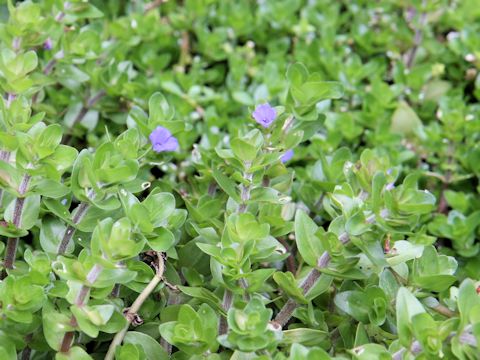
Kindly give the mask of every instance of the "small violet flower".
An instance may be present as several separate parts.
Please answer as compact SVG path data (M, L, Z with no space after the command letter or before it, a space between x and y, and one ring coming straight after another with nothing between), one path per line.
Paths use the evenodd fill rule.
M51 50L53 46L53 42L52 42L51 38L47 38L44 43L43 46L44 50L48 50L47 51Z
M272 107L267 103L265 103L257 106L252 114L252 115L256 122L265 128L267 128L272 124L275 119L277 115L277 114L274 108Z
M169 151L173 151L177 150L179 145L177 139L173 136L169 130L163 127L159 126L153 130L149 137L150 141L151 141L153 150L158 153L163 152Z
M294 151L291 149L290 149L285 152L285 153L280 159L282 163L285 163L292 159L293 155L294 155Z

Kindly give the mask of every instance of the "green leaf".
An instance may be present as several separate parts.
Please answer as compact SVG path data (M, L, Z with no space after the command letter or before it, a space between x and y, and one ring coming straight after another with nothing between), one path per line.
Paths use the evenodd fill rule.
M287 70L286 76L289 82L293 85L298 86L304 83L307 79L309 74L307 68L301 63L297 62L289 66Z
M115 353L115 359L118 360L140 360L140 349L136 346L132 344L125 344L117 347ZM146 356L142 351L142 355Z
M159 342L148 335L140 332L134 331L130 331L126 333L124 340L124 344L133 344L142 347L146 355L148 360L168 360L169 356L164 349L159 343Z
M48 253L55 254L58 252L58 249L66 230L66 227L63 222L53 217L44 217L42 220L40 230L40 242L42 249ZM73 252L75 247L74 242L70 241L67 246L65 253L69 254Z
M413 259L418 258L422 255L424 249L424 245L419 245L403 240L397 240L394 244L386 260L390 266L395 266L406 262Z
M256 158L258 149L253 145L241 138L236 138L231 140L230 144L233 152L238 159L242 161L246 161L251 162Z
M326 331L316 329L300 328L288 330L283 331L283 335L282 344L302 344L308 346L312 346L319 345L322 341L322 340L326 338L328 334Z
M78 346L74 346L66 353L64 353L58 352L55 357L55 360L91 360L93 359L85 350Z
M32 195L26 197L23 202L23 207L20 208L21 214L19 228L23 230L28 230L32 228L35 224L37 222L40 210L40 195ZM8 206L6 210L4 215L6 221L13 223L14 221L14 216L16 205L16 201L12 201Z
M365 215L364 215L363 211L360 210L351 217L350 217L346 223L345 228L345 229L349 235L358 236L359 236L368 231L371 229L372 225L366 221Z
M150 113L149 122L150 128L152 129L158 124L162 121L168 121L172 120L175 115L175 110L168 102L162 93L156 91L150 98L148 103L149 107L149 115Z
M406 189L398 200L397 206L399 211L403 212L407 214L423 214L431 212L435 207L436 200L435 196L426 190Z
M480 298L476 290L476 286L474 285L473 281L469 279L465 279L461 284L459 288L458 299L458 308L460 315L461 324L460 328L468 324L472 316L474 311L478 311L480 304Z
M49 179L42 179L33 183L32 183L28 193L33 194L39 195L50 198L57 198L55 199L61 198L67 195L70 191L70 189L64 185L56 181Z
M240 203L240 198L237 192L236 186L235 182L225 175L221 173L219 169L215 166L212 170L212 174L214 178L223 191L238 203Z
M368 360L373 359L384 360L388 360L392 359L392 355L382 346L377 344L366 344L355 348L355 349L348 351L353 355L355 359L360 360Z
M317 347L306 347L297 343L293 343L291 347L290 352L289 360L329 360L331 359L327 352L321 348Z
M149 195L142 203L148 210L150 214L150 218L154 227L157 227L162 225L166 225L166 221L168 217L172 215L175 209L175 199L173 195L169 193L165 193L153 190Z
M420 119L413 109L405 102L402 100L399 104L392 117L391 124L391 131L405 136L409 135L414 134L424 140L425 136L422 123Z
M398 291L396 299L396 309L397 327L399 336L399 340L401 344L405 347L409 348L412 338L412 320L413 316L426 312L424 308L417 298L405 287L401 287Z
M165 252L172 247L175 243L175 238L172 232L165 228L160 228L156 230L157 237L151 238L147 238L147 242L152 249L159 252Z
M215 294L208 290L204 288L198 287L194 287L178 286L179 290L183 293L191 297L199 299L207 303L215 308L219 311L224 312L224 309L222 308L221 301Z
M9 360L17 360L17 353L14 341L11 339L9 337L4 331L0 331L0 356L2 359Z
M340 309L350 315L355 319L363 323L368 323L369 321L368 315L371 304L367 302L367 298L364 292L358 291L346 291L340 293L335 296L335 305Z
M274 281L278 284L281 289L287 294L289 298L293 298L296 302L304 304L308 302L304 295L302 291L298 286L295 279L294 275L290 272L283 273L281 272L276 272L273 276Z
M320 241L315 235L317 231L318 227L303 210L297 210L295 218L295 236L298 249L306 263L311 266L316 267L319 259L325 250L321 247Z
M35 140L36 155L41 159L54 153L55 150L60 143L62 138L63 132L61 126L57 124L53 124L46 127Z

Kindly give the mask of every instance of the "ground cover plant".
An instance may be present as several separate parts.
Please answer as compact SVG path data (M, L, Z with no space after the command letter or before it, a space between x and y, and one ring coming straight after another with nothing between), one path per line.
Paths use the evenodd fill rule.
M480 4L479 0L369 1L286 0L78 1L45 0L17 2L3 1L0 7L0 239L0 359L115 359L119 360L156 359L476 359L480 358L480 259L479 255L480 95Z

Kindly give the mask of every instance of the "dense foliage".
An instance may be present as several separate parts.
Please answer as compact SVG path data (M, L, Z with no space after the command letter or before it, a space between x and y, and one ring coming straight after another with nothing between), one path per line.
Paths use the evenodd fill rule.
M0 359L8 359L227 359L478 359L480 335L480 197L480 105L480 0L347 0L290 0L78 1L45 0L33 2L2 2L0 33L0 252L2 260L0 287Z

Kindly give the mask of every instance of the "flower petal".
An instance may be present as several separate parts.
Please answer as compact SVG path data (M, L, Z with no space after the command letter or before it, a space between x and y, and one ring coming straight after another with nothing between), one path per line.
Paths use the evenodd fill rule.
M261 125L266 128L270 126L273 122L277 116L276 111L276 110L267 103L265 104L258 105L252 114L253 118Z

